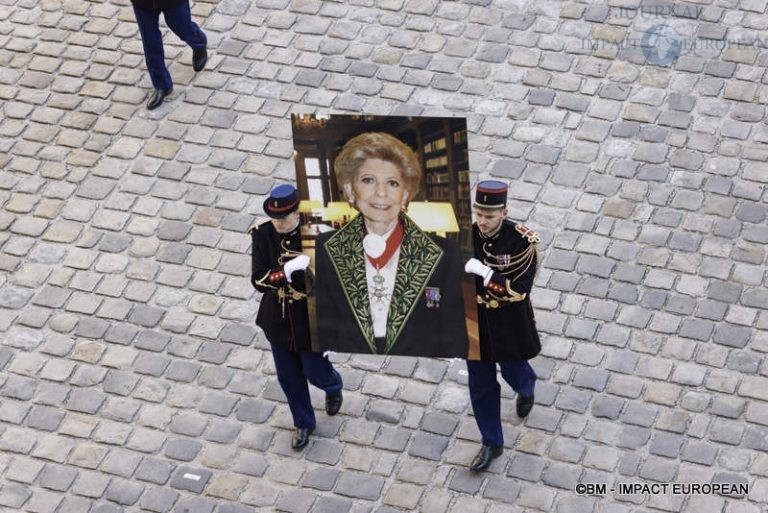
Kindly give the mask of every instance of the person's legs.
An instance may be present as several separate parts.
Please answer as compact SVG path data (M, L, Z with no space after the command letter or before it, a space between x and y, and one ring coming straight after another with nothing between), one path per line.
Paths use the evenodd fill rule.
M190 46L194 50L205 49L207 45L207 38L205 34L196 23L192 20L189 1L185 0L175 6L163 10L164 18L168 26L179 38Z
M500 363L502 377L512 388L518 394L523 397L530 397L534 395L536 376L534 370L526 360L514 361Z
M287 398L289 407L293 417L295 427L300 428L313 429L316 424L315 414L311 403L307 381L303 373L300 353L294 353L272 344L272 352L279 383Z
M151 80L155 89L164 90L171 90L173 85L171 77L164 63L164 53L162 37L159 27L159 19L160 11L149 10L138 7L134 4L133 6L142 41L146 63Z
M502 446L504 442L500 414L500 386L496 378L496 364L468 359L467 364L470 398L478 427L482 437L483 444L493 446Z
M518 394L516 402L516 412L519 418L526 418L534 406L534 392L536 376L534 371L526 360L518 361L504 362L500 364L502 375L505 380L513 389Z
M342 388L343 384L341 376L333 367L331 363L322 353L316 352L301 352L301 361L304 375L311 384L331 395L337 394Z
M342 390L343 384L341 376L333 367L329 360L320 353L306 352L302 352L302 365L304 370L304 374L310 383L326 392L325 405L325 410L328 415L335 415L339 412L343 402L343 397Z

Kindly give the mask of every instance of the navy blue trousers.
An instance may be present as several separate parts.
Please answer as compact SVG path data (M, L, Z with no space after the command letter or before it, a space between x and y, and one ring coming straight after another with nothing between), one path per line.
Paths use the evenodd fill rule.
M500 410L501 388L497 380L496 364L474 360L467 360L467 366L470 397L476 421L484 444L496 446L500 446L504 444ZM516 393L524 397L533 396L536 378L535 372L527 361L499 362L502 377L512 388Z
M185 0L179 4L163 10L148 10L133 5L134 10L142 41L146 63L154 88L168 90L172 89L172 80L164 61L164 53L162 36L159 26L159 18L161 11L167 25L177 36L194 50L207 47L207 37L196 23L192 21L189 2Z
M289 407L293 417L295 428L315 428L316 420L309 393L308 382L330 394L334 394L340 391L343 385L341 376L333 367L329 360L320 353L308 352L292 352L272 344L272 350L278 381L287 398Z

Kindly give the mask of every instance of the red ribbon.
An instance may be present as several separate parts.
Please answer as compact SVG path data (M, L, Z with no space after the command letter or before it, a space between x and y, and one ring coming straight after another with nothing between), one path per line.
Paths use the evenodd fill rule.
M386 265L399 247L403 239L404 231L403 227L399 219L395 228L386 241L385 251L378 258L373 258L366 254L366 256L376 269L380 269Z

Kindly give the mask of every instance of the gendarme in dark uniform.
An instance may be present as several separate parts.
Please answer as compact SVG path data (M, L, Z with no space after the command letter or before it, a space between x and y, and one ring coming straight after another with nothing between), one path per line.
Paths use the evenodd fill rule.
M521 417L527 416L533 406L536 375L527 361L539 354L541 347L530 298L530 294L538 264L537 244L540 239L535 232L506 218L507 185L497 181L483 181L478 184L474 206L476 222L473 226L474 257L466 265L465 270L476 275L476 283L481 361L467 361L470 395L477 424L482 436L483 447L471 465L472 470L485 470L493 458L500 456L504 444L500 410L500 388L496 374L496 364L500 367L502 376L517 393L517 414Z
M256 320L256 324L261 327L270 343L292 352L311 351L310 342L308 313L305 300L305 274L303 270L298 270L291 274L292 282L288 282L283 268L286 262L301 254L300 224L287 233L278 233L270 220L251 230L252 244L252 275L251 280L255 288L265 294L262 298Z
M326 412L330 415L337 414L342 403L342 379L325 356L311 352L308 315L305 290L305 271L310 259L301 253L300 222L296 189L292 185L284 184L274 188L270 196L264 203L264 212L272 219L251 229L252 245L252 272L251 281L255 288L263 293L255 323L261 327L271 345L278 381L286 396L296 429L291 445L296 449L304 447L317 424L311 402L307 381L326 392Z
M483 237L477 226L473 224L473 235L474 255L494 271L488 284L484 286L482 278L476 277L476 288L478 292L478 318L480 339L481 361L498 362L528 360L539 354L541 347L529 295L535 278L537 263L536 244L539 236L527 228L508 219L504 219L497 233L490 237Z

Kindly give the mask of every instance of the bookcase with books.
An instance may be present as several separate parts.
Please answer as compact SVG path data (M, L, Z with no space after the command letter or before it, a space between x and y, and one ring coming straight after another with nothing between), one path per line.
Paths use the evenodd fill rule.
M457 234L448 234L461 248L466 258L472 255L471 211L469 169L466 123L464 119L444 119L442 125L436 130L422 132L425 193L428 201L444 201L453 203L460 230Z

